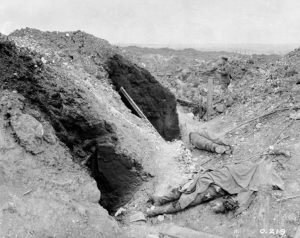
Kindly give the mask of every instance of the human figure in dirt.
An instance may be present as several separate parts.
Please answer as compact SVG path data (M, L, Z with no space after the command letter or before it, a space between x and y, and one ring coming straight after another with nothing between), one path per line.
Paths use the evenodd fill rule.
M222 89L225 91L226 91L231 82L232 77L231 72L231 67L228 61L228 57L222 56L213 66L209 71L212 73L216 72L217 74L217 81L219 81Z
M231 74L231 70L229 62L227 57L223 56L222 58L221 56L221 62L218 67L217 72L219 74L221 87L226 93L227 90L229 85L230 85L232 77Z
M191 180L183 185L173 189L162 195L158 196L153 195L149 198L155 205L154 209L148 209L146 215L150 217L162 214L166 214L178 212L190 207L222 197L223 199L215 202L212 207L215 212L226 212L230 210L238 210L235 212L239 213L248 208L256 192L265 184L271 185L280 189L283 189L283 182L276 173L273 162L270 160L263 160L258 163L254 163L247 161L225 165L217 169L211 170L201 171Z
M156 206L153 210L149 209L147 212L147 216L150 217L156 216L162 214L166 214L175 213L183 210L186 208L192 207L224 196L228 193L217 185L210 185L205 191L200 193L184 208L180 205L180 197L185 193L180 189L174 189L167 194L162 197L151 197L152 201ZM216 212L225 212L224 201L219 201L214 205L213 210ZM236 203L232 199L232 204Z
M231 97L228 90L230 83L231 85L232 80L231 67L229 62L228 61L228 57L222 56L217 62L217 63L213 65L213 67L209 70L212 74L213 72L216 79L216 83L217 81L220 85L221 89L221 94L219 100L219 102L223 101L226 105L228 100L231 101Z

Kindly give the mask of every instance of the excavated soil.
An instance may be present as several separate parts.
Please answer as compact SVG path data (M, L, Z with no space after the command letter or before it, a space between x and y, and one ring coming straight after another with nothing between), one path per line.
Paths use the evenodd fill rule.
M114 89L104 67L108 57L113 56L116 50L105 41L81 32L65 33L51 33L28 29L19 31L11 35L9 41L5 38L0 41L1 101L2 129L3 147L1 151L1 175L6 182L0 187L4 192L0 200L1 222L1 235L5 236L40 237L124 237L116 223L101 206L113 213L119 207L131 200L135 193L144 182L149 180L156 174L157 164L153 163L155 151L160 149L165 142L152 127L136 116L124 105L119 95ZM175 100L166 89L161 89L162 97L164 93L172 99L163 104L166 108L162 116L172 109L176 120L177 114L174 110ZM142 78L141 82L156 84L157 91L161 86L152 78ZM136 73L136 77L143 77L140 69L130 65ZM13 144L12 148L17 148L17 152L10 149L10 144L6 145L6 136ZM164 135L170 136L168 127ZM18 183L19 190L13 188ZM59 180L57 185L52 180ZM32 162L42 160L42 163ZM15 105L14 100L20 103ZM166 103L171 103L169 108ZM145 75L150 73L143 71Z
M188 133L205 127L217 134L221 135L243 122L263 114L273 109L291 107L300 104L298 77L293 71L300 54L297 50L282 58L269 59L257 57L254 61L248 57L234 58L236 78L228 92L233 101L223 112L215 113L214 118L207 122L197 120L189 109L178 106L176 111L175 97L157 83L147 71L129 62L119 49L112 47L108 42L82 32L42 32L31 28L12 33L9 41L4 38L0 42L0 189L5 192L0 193L0 236L7 237L120 237L142 238L157 237L161 228L174 224L225 237L262 237L261 229L272 229L271 237L293 237L300 222L299 191L300 121L289 118L292 110L281 111L245 124L227 135L234 149L233 155L218 155L194 149L188 141ZM231 214L214 214L207 203L179 213L137 222L132 222L132 217L138 212L143 212L152 205L147 201L150 194L161 194L192 176L200 166L212 168L231 162L245 160L257 161L265 156L271 157L277 164L276 169L285 182L285 189L281 191L269 189L264 196L270 197L268 205L259 193L247 211L236 217ZM182 141L165 142L152 127L135 115L123 102L117 91L122 85L149 118L162 136L169 140L179 137L178 123L180 128ZM171 85L170 90L183 84L185 90L194 90L194 84L189 84L199 76L215 77L207 72L208 63L203 63L202 73L194 73L190 83L176 77L176 85ZM275 143L291 151L292 157L268 155L265 151ZM117 217L110 216L103 206L112 214L121 206L125 211ZM221 93L215 99L215 103L223 103ZM263 220L268 227L262 226Z

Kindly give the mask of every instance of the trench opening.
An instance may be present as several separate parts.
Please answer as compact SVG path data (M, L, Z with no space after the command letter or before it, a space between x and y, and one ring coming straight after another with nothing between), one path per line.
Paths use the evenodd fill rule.
M176 104L177 104L175 96L166 88L161 85L147 70L136 65L123 58L121 55L115 54L106 61L106 68L109 78L114 86L118 91L122 86L132 99L163 138L168 141L179 138L180 134L178 116L176 108ZM136 114L132 108L120 93L119 93L125 105L136 115Z
M2 89L15 90L26 98L26 103L36 108L41 114L52 126L55 131L56 136L68 147L74 156L75 162L81 163L85 161L86 165L90 171L92 177L96 180L98 188L102 194L99 202L111 215L119 207L127 203L148 175L143 172L142 168L134 159L118 150L120 142L113 124L100 118L95 114L86 109L86 104L85 97L80 94L81 91L72 84L68 83L64 76L45 69L40 59L29 52L25 51L18 51L16 47L13 43L8 42L4 43L0 43L0 71L2 72L0 79Z
M107 179L104 175L104 174L98 171L98 165L96 153L92 154L87 164L88 168L90 169L91 175L95 180L97 184L97 186L101 193L99 204L103 207L111 214L115 211L117 206L119 206L118 199L118 194L114 190Z
M116 212L118 208L125 205L132 197L136 189L140 186L142 182L141 175L143 175L142 166L135 162L129 157L123 154L117 154L115 150L116 150L115 145L111 144L106 140L105 144L97 145L95 150L90 157L86 165L89 169L92 177L96 180L97 186L101 193L99 204L103 207L112 215Z

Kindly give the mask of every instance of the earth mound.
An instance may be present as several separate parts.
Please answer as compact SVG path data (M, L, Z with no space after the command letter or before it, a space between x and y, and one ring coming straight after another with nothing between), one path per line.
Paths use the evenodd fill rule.
M98 202L110 212L114 212L119 207L128 202L143 182L149 179L154 171L151 159L154 153L163 141L152 128L141 119L137 117L124 105L119 94L114 89L105 69L107 58L115 55L116 49L103 40L81 32L59 33L41 32L37 30L28 29L14 32L8 39L0 39L1 124L1 151L0 170L4 183L2 187L5 192L0 196L1 220L6 229L1 229L1 235L30 233L34 237L48 236L73 237L119 237L119 228ZM165 110L173 110L173 116L178 117L174 110L175 100L169 92L161 87L150 74L132 65L128 65L129 69L136 71L137 75L150 81L168 97L171 106ZM160 116L165 117L171 115L164 111ZM165 118L163 123L169 123Z
M122 52L117 48L112 46L106 41L80 31L64 33L52 32L42 32L38 30L26 28L21 30L16 31L10 35L21 46L26 46L33 49L38 50L42 53L46 53L45 60L49 54L53 64L57 65L66 64L72 64L79 68L83 68L86 72L96 77L100 80L109 77L118 90L122 85L148 118L160 134L167 140L177 139L179 135L178 116L176 110L176 101L174 96L168 89L164 87L146 70L135 65L126 59L126 57L121 57Z

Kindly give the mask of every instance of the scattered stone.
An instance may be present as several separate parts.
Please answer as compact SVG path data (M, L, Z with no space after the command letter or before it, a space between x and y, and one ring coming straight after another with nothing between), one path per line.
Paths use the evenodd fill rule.
M157 218L157 220L161 222L164 221L164 215L159 215Z
M185 115L191 119L195 118L194 117L194 115L191 111L190 113L188 113Z
M114 216L116 217L123 214L126 210L126 209L122 207L118 209Z
M216 105L215 110L220 113L224 112L225 110L225 105L220 103Z
M47 60L43 57L42 56L41 60L43 64L46 64L47 62Z
M257 123L255 127L258 129L260 129L262 127L262 123Z
M42 124L35 119L35 118L30 115L26 114L22 114L20 115L16 115L11 118L11 125L22 146L28 151L34 153L32 154L37 154L43 152L42 143L42 138L44 134L44 130Z
M226 102L226 106L229 107L231 107L234 103L234 99L232 97L228 97L230 98L227 98Z

